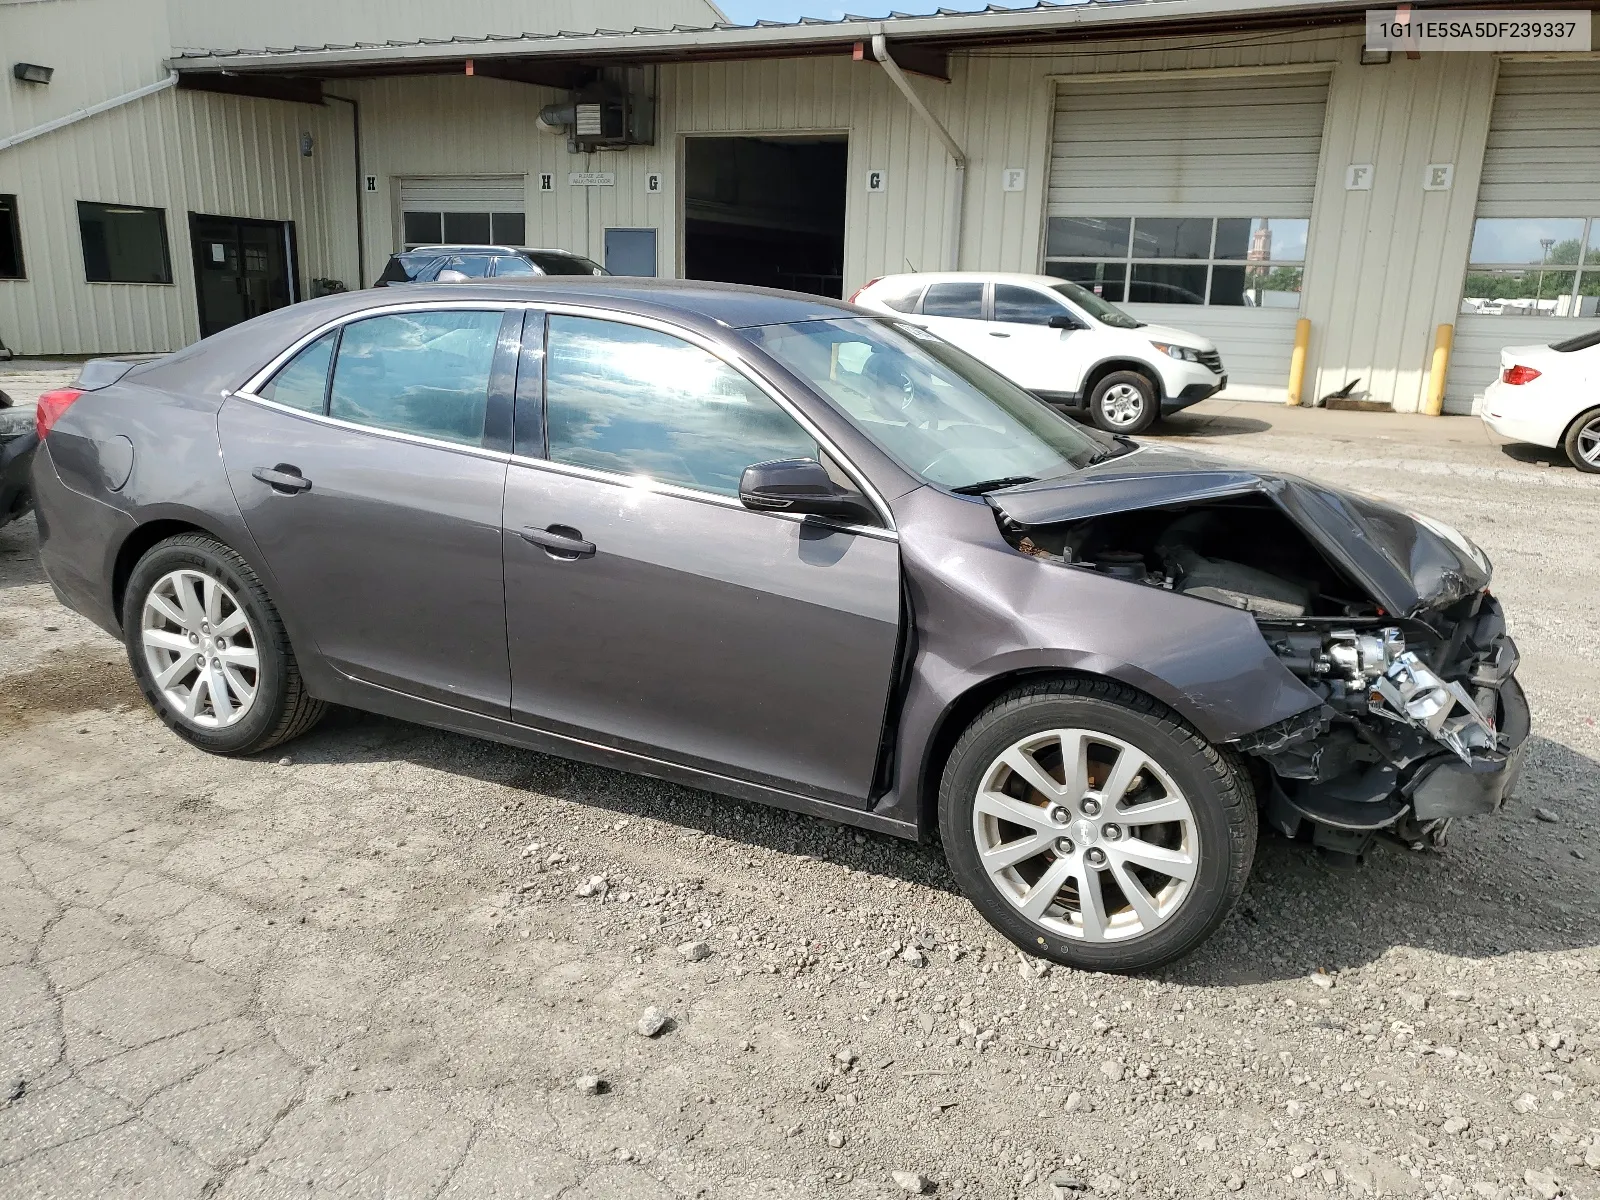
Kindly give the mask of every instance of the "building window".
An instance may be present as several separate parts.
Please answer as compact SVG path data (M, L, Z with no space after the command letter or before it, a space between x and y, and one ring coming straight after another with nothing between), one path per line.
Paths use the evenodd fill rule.
M1600 314L1600 217L1592 218L1479 218L1475 224L1461 307L1462 314L1567 317L1594 317Z
M171 284L172 276L164 209L78 201L77 205L87 281L91 282Z
M0 194L0 279L23 279L25 275L16 195Z
M1080 283L1108 301L1289 309L1299 308L1308 219L1259 217L1105 217L1101 218L1051 217L1048 224L1045 272Z
M403 250L410 250L422 245L445 245L477 244L521 246L525 239L525 214L518 212L464 212L408 211L403 214Z

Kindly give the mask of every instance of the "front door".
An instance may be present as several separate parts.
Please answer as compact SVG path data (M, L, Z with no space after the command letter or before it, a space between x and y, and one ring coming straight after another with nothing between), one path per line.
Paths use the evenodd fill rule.
M1043 290L1019 284L996 282L992 299L992 319L985 328L1003 349L1005 360L1004 373L1029 391L1054 395L1077 394L1092 353L1092 335L1087 329L1065 329L1050 327L1051 318L1070 317L1081 324L1081 319L1062 302Z
M738 476L753 462L820 455L818 443L761 388L697 345L655 329L608 320L551 315L544 391L548 444L522 412L538 413L538 394L519 399L518 453L540 461L513 461L506 485L504 553L514 719L541 728L806 795L863 806L869 796L895 660L900 618L899 547L885 531L856 532L743 509L737 499Z
M310 343L250 397L239 393L224 401L218 427L230 485L276 584L275 599L311 634L324 659L352 678L465 709L506 717L510 700L500 530L507 455L493 444L491 410L503 403L507 419L521 311L481 307L386 314L356 319Z
M201 336L207 336L286 305L298 300L292 223L190 213L190 221L197 290Z

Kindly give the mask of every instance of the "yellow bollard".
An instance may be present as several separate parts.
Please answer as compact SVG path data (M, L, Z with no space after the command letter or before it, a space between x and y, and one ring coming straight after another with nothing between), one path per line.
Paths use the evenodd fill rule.
M1297 321L1294 346L1291 359L1286 400L1286 406L1301 406L1307 353L1312 323L1306 318L1302 318Z
M1437 328L1427 392L1422 410L1424 415L1439 416L1442 411L1449 361L1453 343L1453 324L1440 324Z

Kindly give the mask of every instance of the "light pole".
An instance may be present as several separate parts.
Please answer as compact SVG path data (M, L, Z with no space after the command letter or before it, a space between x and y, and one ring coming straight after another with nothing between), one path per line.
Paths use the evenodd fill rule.
M1537 315L1538 307L1538 302L1542 300L1542 286L1545 266L1548 260L1549 253L1555 242L1554 238L1545 237L1540 239L1542 250L1541 266L1537 281L1535 315Z

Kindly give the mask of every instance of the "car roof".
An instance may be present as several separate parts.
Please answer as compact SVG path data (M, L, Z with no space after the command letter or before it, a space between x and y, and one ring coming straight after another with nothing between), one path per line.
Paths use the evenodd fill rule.
M434 255L452 253L469 253L525 255L534 254L557 255L576 259L585 257L571 251L559 248L546 248L483 244L430 244L417 246L407 251L400 252L401 255L420 254Z
M874 281L869 287L874 290L889 284L921 285L945 282L1005 282L1048 287L1063 282L1058 277L1036 274L1005 272L958 271L954 272L926 272L904 273L884 276Z

